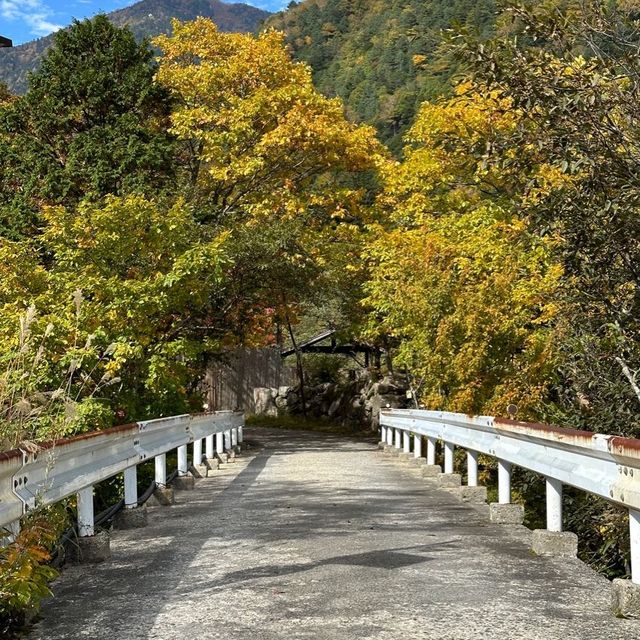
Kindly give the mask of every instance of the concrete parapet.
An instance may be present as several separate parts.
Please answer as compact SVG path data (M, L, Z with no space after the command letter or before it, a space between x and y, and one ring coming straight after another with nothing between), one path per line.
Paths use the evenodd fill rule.
M128 529L141 528L146 526L148 522L147 510L145 506L142 507L126 508L119 512L114 519L114 528L123 530Z
M148 503L154 506L169 506L175 504L175 497L174 492L172 487L166 486L158 486L154 491Z
M460 474L450 473L452 474L441 474L436 477L436 481L439 487L446 488L455 488L459 489L462 481L462 478Z
M640 618L640 585L632 583L629 579L614 579L612 585L612 597L611 604L613 613L618 617L631 618Z
M172 486L174 490L193 490L195 487L195 479L192 475L176 476L172 482Z
M388 450L388 452L391 456L395 457L399 457L402 452L402 450L398 448L394 447L390 447Z
M205 460L205 465L207 469L207 476L211 475L211 471L212 472L219 469L219 464L220 466L219 460L216 458L208 458L206 459Z
M521 505L513 503L502 504L498 503L490 503L490 521L495 524L500 524L521 525L524 520L524 507Z
M216 456L220 463L221 464L226 464L228 461L228 455L225 451L221 453L216 453Z
M422 477L431 478L435 478L442 474L442 468L438 465L433 465L425 464L421 470Z
M486 503L487 499L487 488L483 486L462 486L459 490L459 497L462 502L475 503Z
M411 466L420 467L424 467L426 464L426 459L422 457L417 458L414 456L409 460L408 461Z
M99 563L107 560L111 557L110 546L110 538L109 533L105 531L101 531L93 536L85 537L80 537L70 543L67 552L66 557L69 562L77 564Z
M571 532L557 532L544 529L537 529L532 531L532 550L536 555L562 557L570 557L572 558L577 556L577 549L578 539L576 534Z

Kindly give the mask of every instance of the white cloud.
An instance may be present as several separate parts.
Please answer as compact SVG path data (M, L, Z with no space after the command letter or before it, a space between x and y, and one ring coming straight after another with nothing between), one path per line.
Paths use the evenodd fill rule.
M51 21L52 11L42 0L0 0L0 16L8 20L19 21L27 25L33 35L42 36L61 29L63 25L57 24Z

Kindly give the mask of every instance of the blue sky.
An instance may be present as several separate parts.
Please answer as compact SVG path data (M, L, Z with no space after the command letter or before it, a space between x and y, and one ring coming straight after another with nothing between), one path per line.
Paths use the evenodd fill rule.
M91 16L101 11L108 12L134 4L134 0L0 0L0 35L11 38L16 45L48 34L70 23L73 18L80 19ZM288 2L284 0L249 0L249 4L265 9L275 11L282 9Z

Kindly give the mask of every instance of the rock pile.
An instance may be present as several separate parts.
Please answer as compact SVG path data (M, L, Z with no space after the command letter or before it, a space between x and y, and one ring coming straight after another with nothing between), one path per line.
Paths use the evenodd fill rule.
M305 389L307 415L316 418L326 418L342 424L369 425L375 429L379 426L379 410L386 407L393 408L405 408L411 405L406 396L407 385L404 380L398 377L388 376L374 382L369 372L365 371L345 382L327 382L309 385ZM255 411L257 415L277 416L286 414L295 415L303 414L299 387L281 387L279 388L254 388Z

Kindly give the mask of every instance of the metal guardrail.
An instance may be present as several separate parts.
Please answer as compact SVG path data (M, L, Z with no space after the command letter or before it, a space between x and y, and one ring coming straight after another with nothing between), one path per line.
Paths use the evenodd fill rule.
M194 443L194 464L200 464L202 457L202 440L206 439L206 457L214 457L214 436L216 437L215 450L219 454L237 442L242 442L243 413L224 411L207 414L176 416L131 424L42 444L36 453L15 450L0 454L0 527L8 527L37 503L45 505L54 503L76 493L85 500L79 500L79 522L81 535L93 535L93 485L120 473L125 472L125 502L127 506L137 505L136 465L152 458L156 458L156 482L166 484L166 452L178 449L178 475L187 475L187 444Z
M599 496L628 509L631 543L632 582L640 585L640 440L562 428L548 425L503 420L487 416L469 416L457 413L417 410L382 410L380 417L382 441L410 453L410 436L414 435L414 456L421 457L421 437L427 438L427 464L434 465L436 441L442 441L444 448L444 474L453 473L453 459L454 445L467 450L467 473L469 486L477 486L477 453L498 458L499 504L511 503L511 464L545 475L547 483L547 531L562 532L562 486L567 485Z

